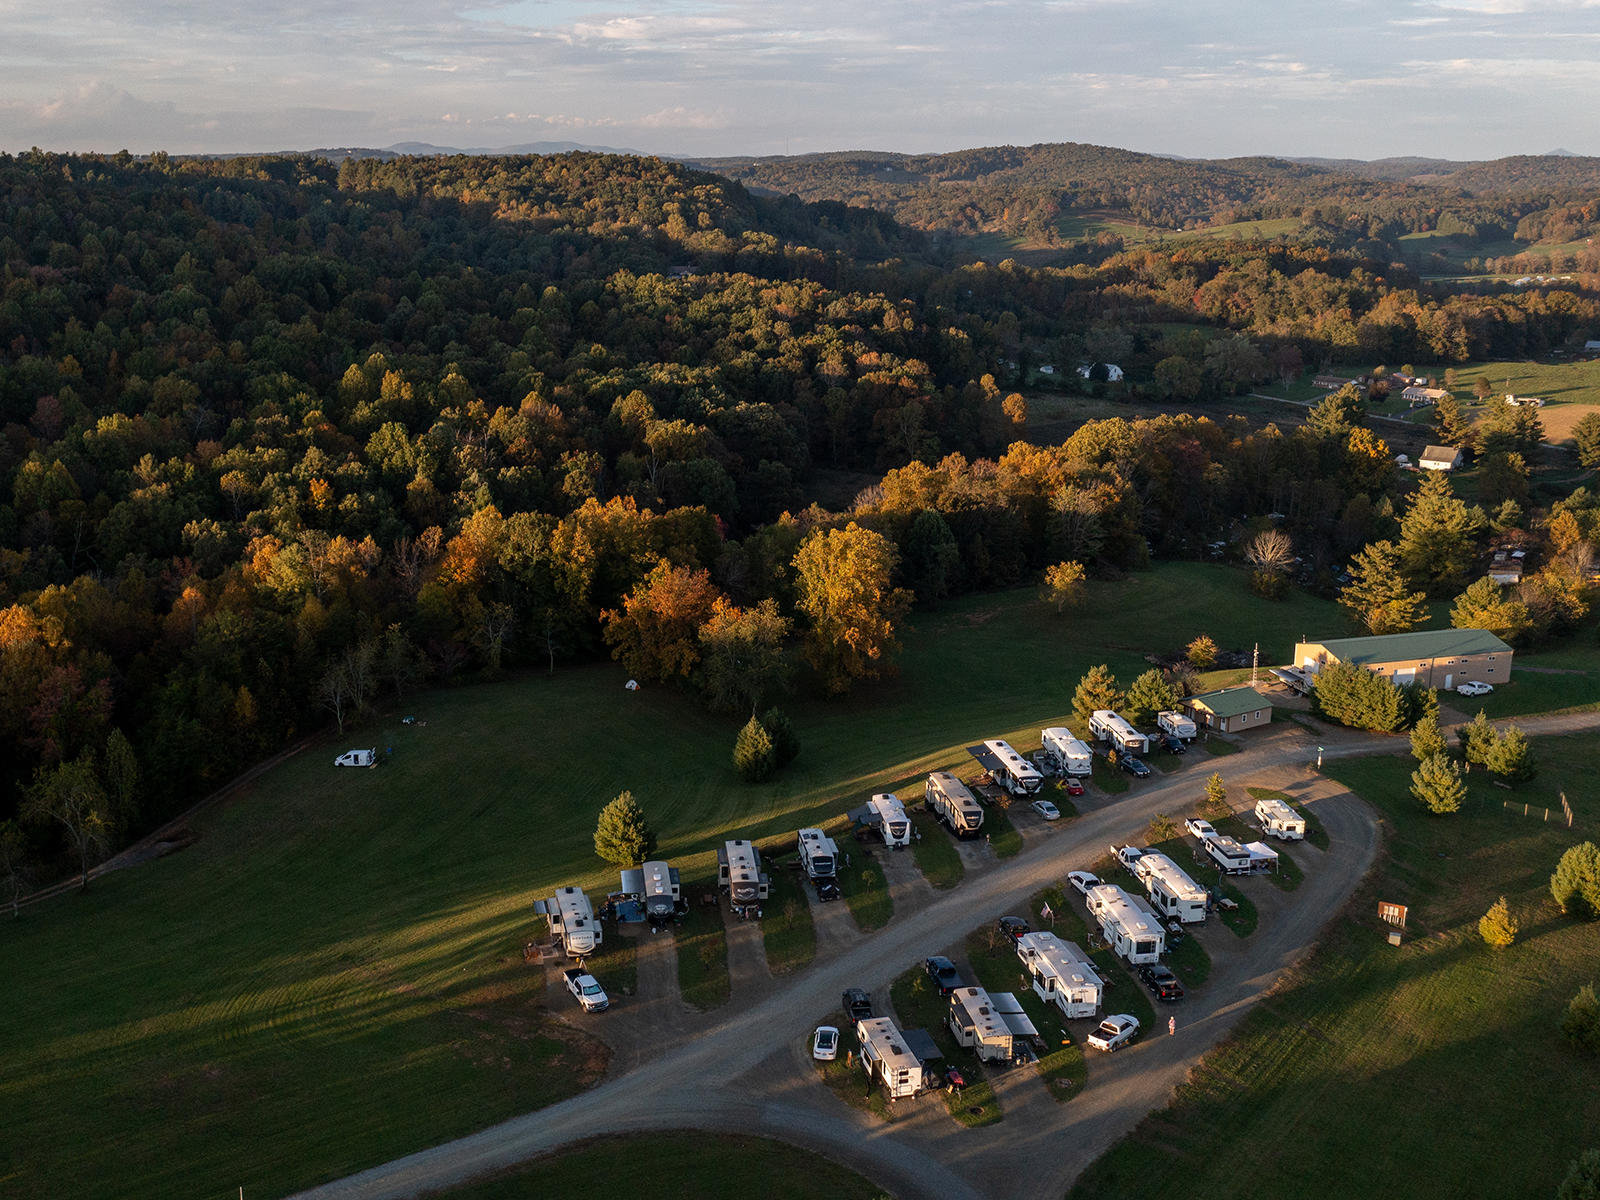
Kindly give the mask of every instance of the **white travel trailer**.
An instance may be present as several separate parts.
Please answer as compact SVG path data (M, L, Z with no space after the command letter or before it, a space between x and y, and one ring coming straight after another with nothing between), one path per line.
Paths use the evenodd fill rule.
M1233 838L1213 833L1202 840L1208 856L1227 874L1250 874L1252 869L1250 852Z
M1066 1019L1091 1018L1098 1012L1102 1000L1103 982L1085 952L1074 943L1063 941L1050 931L1026 933L1016 941L1017 953L1030 975L1034 992L1045 1002L1055 1004Z
M984 817L982 806L967 787L955 776L947 772L934 772L929 775L925 787L925 801L929 809L959 838L973 838L981 834Z
M1197 734L1197 727L1191 719L1182 713L1174 711L1162 711L1157 713L1157 725L1164 733L1185 741L1193 740Z
M1090 910L1097 918L1101 933L1114 951L1132 965L1156 964L1165 949L1165 935L1160 919L1149 909L1114 885L1101 885L1090 889L1087 895Z
M727 893L732 911L739 916L761 916L759 902L768 898L770 883L768 875L761 870L760 858L753 843L747 840L728 840L718 849L719 887Z
M1264 833L1285 840L1302 840L1306 833L1306 819L1284 801L1272 796L1258 801L1255 807L1255 813Z
M882 837L886 846L898 849L909 845L911 840L911 822L897 796L891 793L874 794L864 809L855 810L852 816L860 823L876 828Z
M1192 880L1188 874L1166 855L1155 852L1146 852L1135 864L1135 874L1143 882L1152 907L1160 914L1187 924L1205 922L1208 896L1206 890Z
M566 953L573 958L592 953L603 941L602 925L595 919L590 901L582 890L573 886L558 888L553 897L534 901L534 910L547 916L552 935L561 941Z
M836 843L819 828L806 828L798 831L797 838L800 859L808 877L814 882L836 879L839 858Z
M1148 739L1123 718L1112 710L1096 710L1091 715L1089 725L1091 735L1099 740L1108 742L1119 752L1129 754L1145 754L1148 750Z
M1020 796L1037 794L1042 787L1043 776L1034 764L1019 753L1003 740L993 739L983 742L983 750L987 752L979 761L990 770L996 782L1006 789L1010 794Z
M856 1027L861 1065L870 1078L882 1083L890 1100L914 1096L924 1088L923 1063L910 1051L903 1036L890 1018L880 1017L858 1021Z
M1087 745L1076 737L1066 727L1048 727L1041 731L1041 749L1061 774L1072 776L1087 776L1092 774L1092 753Z
M960 1045L974 1049L981 1061L1006 1061L1012 1056L1014 1033L983 987L969 986L956 989L951 995L951 1005L946 1021Z
M620 887L623 893L638 898L644 909L646 920L656 930L663 928L686 910L682 902L679 870L663 861L652 861L635 868L622 871Z

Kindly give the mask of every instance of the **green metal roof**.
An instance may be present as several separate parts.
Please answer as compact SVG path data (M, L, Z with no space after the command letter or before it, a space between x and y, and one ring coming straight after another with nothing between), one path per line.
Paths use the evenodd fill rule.
M1185 703L1201 703L1218 718L1228 718L1259 709L1271 707L1271 701L1250 686L1219 690L1190 697Z
M1485 630L1448 628L1389 635L1329 640L1319 643L1333 656L1343 662L1364 666L1395 661L1423 660L1483 654L1510 653L1512 648L1491 632Z

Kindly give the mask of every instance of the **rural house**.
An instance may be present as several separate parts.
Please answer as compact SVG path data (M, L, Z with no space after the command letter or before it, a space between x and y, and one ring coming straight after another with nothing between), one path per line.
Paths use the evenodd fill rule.
M1436 404L1450 394L1446 389L1428 387L1419 385L1404 387L1401 393L1401 398L1407 402L1410 407L1430 405Z
M1190 697L1182 701L1182 705L1200 726L1225 733L1232 733L1264 726L1271 722L1272 702L1252 687L1244 686L1224 689Z
M1513 650L1497 636L1484 630L1450 628L1379 636L1338 639L1296 644L1293 665L1314 674L1327 664L1338 662L1361 666L1403 685L1419 680L1426 686L1448 690L1470 680L1500 685L1510 678Z
M1463 452L1455 447L1428 445L1418 461L1422 470L1451 471L1461 466L1463 461Z

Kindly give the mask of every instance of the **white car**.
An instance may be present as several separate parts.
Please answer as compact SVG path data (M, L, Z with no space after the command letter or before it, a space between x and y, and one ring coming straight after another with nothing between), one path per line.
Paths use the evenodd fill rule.
M1472 697L1487 695L1493 692L1493 685L1479 681L1469 681L1458 686L1455 690L1460 695Z
M1047 821L1058 820L1061 814L1056 805L1048 800L1040 799L1032 802L1029 806L1038 816Z
M1136 1018L1128 1014L1118 1014L1107 1017L1087 1039L1089 1045L1102 1051L1111 1052L1131 1042L1139 1033L1140 1025Z
M1072 871L1067 874L1067 879L1070 885L1082 895L1086 895L1090 888L1097 886L1101 883L1098 877L1088 871Z
M1185 827L1188 833L1203 842L1208 838L1216 836L1216 831L1210 822L1199 818L1190 818L1185 821Z
M835 1027L823 1025L815 1030L812 1043L812 1057L818 1061L835 1061L839 1042L839 1030Z

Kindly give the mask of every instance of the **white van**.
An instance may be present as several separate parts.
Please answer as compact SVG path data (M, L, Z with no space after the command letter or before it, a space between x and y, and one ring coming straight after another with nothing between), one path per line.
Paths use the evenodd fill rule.
M334 761L334 765L340 767L375 767L378 763L377 752L375 748L349 750L337 757Z

